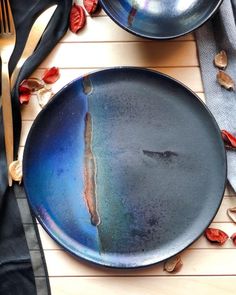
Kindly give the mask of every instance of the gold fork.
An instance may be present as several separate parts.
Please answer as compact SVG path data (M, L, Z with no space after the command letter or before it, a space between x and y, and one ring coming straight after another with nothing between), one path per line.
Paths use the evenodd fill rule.
M13 124L12 109L10 89L11 89L10 84L8 64L14 48L16 40L16 36L14 22L9 1L10 0L0 0L0 53L2 64L2 78L1 85L2 91L1 95L2 107L3 120L6 155L8 170L8 180L9 186L12 186L12 179L9 173L9 166L13 159L14 148L13 133Z

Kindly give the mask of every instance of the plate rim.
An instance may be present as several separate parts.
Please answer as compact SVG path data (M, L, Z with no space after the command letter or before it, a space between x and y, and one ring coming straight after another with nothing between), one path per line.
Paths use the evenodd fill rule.
M40 215L37 215L30 200L29 194L25 185L24 187L25 191L27 200L32 213L38 220L40 224L50 237L60 245L67 252L77 259L86 262L91 262L98 266L116 269L136 269L148 267L158 264L180 253L197 241L204 232L207 227L211 224L217 213L220 207L223 200L225 190L227 183L227 161L226 150L221 136L221 132L218 124L215 118L207 106L200 98L196 93L183 83L172 77L168 75L155 70L140 67L126 66L119 66L117 67L111 67L109 68L96 70L79 76L68 83L64 86L56 93L45 107L39 113L36 117L31 127L26 139L23 156L23 178L25 174L26 176L25 170L26 154L28 149L30 149L30 145L29 142L31 134L34 130L34 126L38 123L37 122L40 118L47 109L49 105L53 104L59 95L60 96L63 91L71 85L82 79L91 75L98 74L102 72L125 70L132 70L136 71L150 72L162 78L169 79L173 82L180 86L190 93L194 99L196 99L205 110L208 114L219 136L219 139L222 143L222 153L224 161L224 169L222 172L222 179L224 179L223 190L221 195L219 198L219 202L216 206L216 210L205 229L196 236L194 240L189 243L181 250L175 251L175 253L167 258L163 259L155 260L154 262L141 264L128 266L124 265L114 264L111 263L89 258L87 256L80 252L80 255L76 254L70 249L66 245L61 239L58 239L54 232L47 227Z

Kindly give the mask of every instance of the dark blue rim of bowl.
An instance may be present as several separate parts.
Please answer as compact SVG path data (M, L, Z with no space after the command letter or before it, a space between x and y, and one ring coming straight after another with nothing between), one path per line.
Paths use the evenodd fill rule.
M125 66L121 66L115 67L108 68L101 70L96 70L84 75L79 76L67 84L60 90L57 92L46 106L37 116L31 127L26 141L25 146L23 157L23 176L26 175L25 166L25 159L24 155L26 150L30 148L30 144L29 140L30 136L33 131L35 125L45 111L48 105L52 104L59 94L60 95L69 86L74 83L78 80L82 79L86 75L91 75L100 72L107 71L111 71L123 69L128 69L140 70L150 72L157 74L161 77L172 80L175 83L183 87L193 95L199 102L206 111L207 111L213 122L224 150L224 163L225 161L224 170L222 173L224 178L224 182L223 191L220 198L219 197L219 202L216 207L216 210L211 219L204 229L201 229L198 236L193 240L184 248L180 251L176 251L173 255L167 258L168 259L180 253L190 246L199 239L207 227L211 224L221 205L224 195L225 190L227 183L227 161L226 152L222 138L220 129L218 124L215 118L209 109L195 93L188 87L181 82L174 78L161 72L149 69L139 67ZM100 267L103 267L115 269L140 269L149 267L157 264L162 262L164 260L155 261L151 263L143 265L137 266L124 267L116 265L106 263L103 264L95 260L91 259L87 259L86 255L81 254L80 256L76 254L64 244L64 242L58 239L46 226L40 216L38 216L34 210L28 195L27 187L25 191L29 206L32 213L38 220L41 225L51 238L55 241L67 252L79 260L87 262L92 263Z
M182 33L175 35L163 37L159 36L154 37L154 36L147 35L139 33L138 32L127 27L118 21L110 12L107 8L104 0L99 0L100 4L101 4L102 8L111 19L118 25L128 32L139 37L145 38L153 40L168 40L177 38L185 35L194 31L199 28L207 22L217 11L223 2L225 0L219 0L214 9L203 21L190 30L188 30Z

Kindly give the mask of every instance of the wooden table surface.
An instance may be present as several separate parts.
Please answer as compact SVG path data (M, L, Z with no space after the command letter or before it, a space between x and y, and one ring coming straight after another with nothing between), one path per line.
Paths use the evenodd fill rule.
M203 236L181 254L183 266L177 274L169 274L163 271L163 263L143 269L135 270L114 270L100 267L76 259L68 254L49 237L39 224L38 225L45 254L50 280L52 295L92 295L96 294L143 295L159 294L166 295L193 295L206 294L223 295L236 294L236 248L230 240L222 246L211 244ZM97 16L91 17L87 15L87 26L76 35L69 32L66 35L40 66L32 76L41 76L45 68L56 66L60 68L61 77L53 86L54 93L74 78L94 70L114 66L120 66L124 65L151 68L167 74L181 81L195 92L204 100L204 95L194 35L190 34L175 40L158 42L139 38L127 33L110 20L103 11ZM227 188L220 208L211 226L222 229L230 235L236 231L236 226L229 218L226 212L227 208L236 206L236 196L233 191ZM22 158L26 137L34 119L41 109L35 96L32 97L30 104L22 106L23 127L18 158ZM209 56L210 63L213 57Z

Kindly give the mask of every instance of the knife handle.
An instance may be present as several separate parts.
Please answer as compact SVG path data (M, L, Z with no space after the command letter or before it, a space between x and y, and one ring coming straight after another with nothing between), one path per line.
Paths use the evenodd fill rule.
M12 71L11 80L11 88L12 90L15 85L16 81L18 77L18 75L23 64L24 64L24 60L22 59L20 59L17 64L13 72Z

